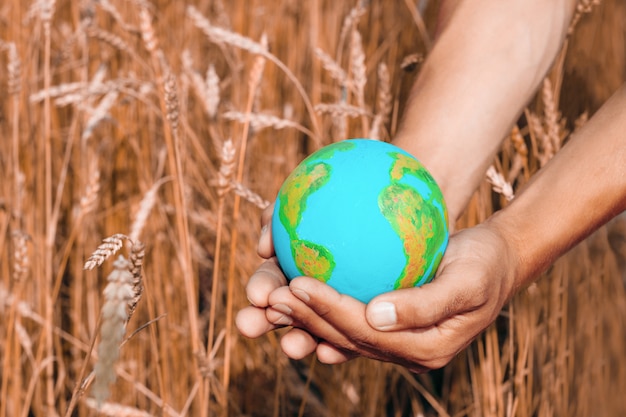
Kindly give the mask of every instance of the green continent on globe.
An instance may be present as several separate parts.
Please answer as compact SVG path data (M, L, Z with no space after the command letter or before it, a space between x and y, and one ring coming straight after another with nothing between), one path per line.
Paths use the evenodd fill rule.
M306 209L307 198L330 180L331 166L323 162L316 163L299 165L290 175L286 181L279 194L280 206L280 220L290 236L291 240L296 240L297 236L296 227L300 222L302 215Z
M326 184L330 179L332 168L330 164L320 161L318 156L305 161L292 172L279 193L280 210L279 217L289 236L292 256L297 267L303 275L314 277L325 282L330 278L335 265L334 257L329 250L318 244L299 239L297 231L298 226L306 209L308 197ZM339 150L350 149L355 145L345 146L337 146ZM325 152L325 156L332 156L331 152Z
M402 241L406 258L406 264L395 284L393 289L413 287L424 274L430 260L435 254L437 247L431 242L434 234L432 217L437 214L428 210L430 205L424 205L424 201L418 192L410 186L399 183L395 183L383 189L379 196L379 206L383 215L389 222Z
M329 250L323 246L304 240L292 240L291 244L295 262L299 268L303 275L316 278L321 281L326 282L330 279L333 270L335 266L334 258Z
M417 160L411 157L398 152L389 152L388 155L392 157L394 161L390 170L390 177L392 181L399 181L405 175L410 175L415 177L427 184L435 183L435 181L423 165Z
M447 222L447 214L444 210L444 222L432 221L440 216L438 209L433 204L424 204L424 197L429 200L444 200L434 180L418 160L398 152L390 152L389 155L394 159L390 171L390 178L391 184L383 189L379 195L378 203L382 214L390 223L392 227L402 241L407 262L404 268L395 283L394 289L413 287L423 276L432 259L437 265L442 255L439 251ZM398 182L405 175L411 175L422 181L431 191L430 196L423 196L411 186Z
M341 141L328 146L324 147L312 154L304 160L304 163L309 163L320 160L326 160L331 159L336 152L340 152L347 151L354 149L357 145L355 143L347 141Z

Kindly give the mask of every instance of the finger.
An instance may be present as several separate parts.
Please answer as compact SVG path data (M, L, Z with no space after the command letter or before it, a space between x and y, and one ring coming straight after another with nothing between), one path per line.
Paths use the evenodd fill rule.
M271 221L262 227L257 248L258 255L265 259L268 259L275 255L275 251L273 241L271 226Z
M433 326L454 315L474 310L486 302L486 292L482 291L480 284L472 285L471 281L461 274L449 273L443 273L432 282L417 288L404 289L386 293L373 299L368 305L365 313L368 323L375 329L383 331L423 328Z
M269 297L269 303L272 307L267 314L270 321L277 320L278 323L285 323L283 315L292 318L292 326L301 328L321 339L323 339L336 346L343 349L349 349L353 347L349 340L320 314L316 311L307 305L307 301L315 304L315 300L311 301L296 288L296 292L290 287L281 287L272 292ZM339 296L339 294L330 287L312 278L301 277L291 281L292 284L299 280L310 281L313 285L318 284L323 292L325 290ZM361 319L365 327L369 328L363 317L364 305L351 298L353 302L361 304ZM276 309L278 313L271 311ZM357 311L351 314L359 314ZM321 296L322 300L327 297ZM325 308L320 308L321 312Z
M289 358L296 360L300 360L314 352L318 345L316 339L309 333L301 329L293 328L286 333L281 339L280 343L283 351Z
M289 288L292 294L302 302L301 306L296 305L291 315L295 321L320 338L340 349L354 351L358 348L351 340L361 340L370 338L373 331L365 319L365 304L349 296L341 294L328 285L310 277L298 277L290 282Z
M316 352L319 361L326 364L339 364L344 363L354 358L356 356L349 353L341 350L330 344L325 342L320 342L317 347Z
M238 312L235 321L236 326L242 335L251 338L256 338L270 331L274 330L277 326L269 322L266 318L264 309L251 306L244 308Z
M257 249L257 253L262 257L267 259L275 255L272 236L271 229L271 220L274 208L274 204L272 204L263 211L261 218L261 225L262 223L261 233L258 244Z
M273 213L275 205L275 203L273 203L264 209L261 215L261 222L262 226L269 224L271 220Z
M280 287L287 285L287 281L279 266L278 266L276 258L271 258L263 263L251 277L246 287L246 294L248 299L253 306L260 307L265 307L269 306L268 299L270 293Z

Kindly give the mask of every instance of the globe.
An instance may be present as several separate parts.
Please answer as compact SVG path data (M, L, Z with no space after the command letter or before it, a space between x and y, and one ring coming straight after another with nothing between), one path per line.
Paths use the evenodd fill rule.
M448 242L448 223L446 206L440 189L428 171L418 160L402 149L388 143L366 139L348 139L324 147L304 159L287 178L279 190L272 217L272 236L279 265L289 280L299 276L311 276L326 283L341 293L346 294L366 303L379 294L397 289L423 285L433 279Z

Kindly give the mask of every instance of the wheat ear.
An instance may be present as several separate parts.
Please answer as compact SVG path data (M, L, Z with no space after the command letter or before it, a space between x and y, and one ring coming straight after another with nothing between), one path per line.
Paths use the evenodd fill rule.
M572 34L575 28L584 14L587 14L591 12L594 6L601 4L601 0L579 0L577 3L575 13L572 19L568 28L567 34L570 35Z
M392 108L392 96L390 90L390 76L388 68L385 63L381 62L378 67L377 73L378 77L377 108L377 112L374 118L370 132L369 137L373 139L381 139L381 130L384 124L388 121Z
M101 317L100 340L98 347L98 361L95 367L95 380L91 390L99 409L110 394L110 386L116 379L114 365L120 355L120 346L125 333L125 325L128 319L128 306L133 297L133 276L130 270L132 264L121 255L113 264L114 269L107 278L108 283L103 292L105 302L102 307Z
M514 197L513 189L511 184L507 182L503 175L492 165L487 171L486 176L494 191L504 196L507 201L511 201Z
M117 403L105 402L99 405L96 400L90 399L89 398L85 400L85 404L90 408L97 410L100 415L112 417L151 417L154 415L136 408L122 405Z
M122 248L124 240L129 238L123 234L115 234L104 239L102 244L95 250L85 263L84 268L86 270L92 270L93 268L101 266L108 258L118 252Z

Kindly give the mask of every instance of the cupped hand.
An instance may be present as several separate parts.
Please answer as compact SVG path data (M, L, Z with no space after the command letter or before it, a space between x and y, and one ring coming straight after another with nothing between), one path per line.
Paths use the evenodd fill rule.
M293 280L288 285L275 260L270 259L253 275L247 288L248 297L255 306L241 310L236 324L245 336L255 337L278 327L293 326L281 339L281 347L288 356L297 360L315 351L321 363L341 363L358 355L402 365L415 372L421 372L442 367L464 348L495 319L503 306L513 294L517 260L512 246L492 222L488 221L475 227L463 230L451 236L448 248L433 282L421 287L394 291L378 296L366 305L351 297L340 294L329 286L312 278L300 277Z
M243 335L252 338L258 337L275 329L291 325L292 320L287 313L291 312L283 305L270 305L269 296L275 291L281 288L288 290L287 281L276 260L271 233L271 220L274 203L264 210L261 217L262 229L257 251L260 256L266 260L251 277L246 287L246 295L252 306L246 307L239 311L236 317L236 326ZM281 338L281 343L286 354L294 359L300 359L315 351L318 344L315 338L304 330L297 328L292 328Z

